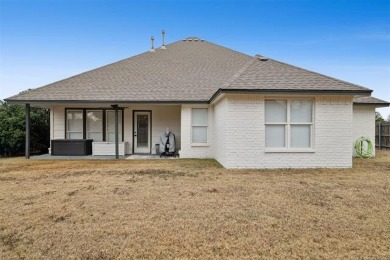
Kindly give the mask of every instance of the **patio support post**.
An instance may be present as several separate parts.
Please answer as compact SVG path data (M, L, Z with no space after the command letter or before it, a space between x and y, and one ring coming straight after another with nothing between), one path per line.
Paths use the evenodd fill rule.
M115 111L115 158L118 159L119 159L119 128L118 124L119 120L118 119L118 105L113 105L113 107Z
M380 151L381 147L381 142L382 136L380 135L382 135L381 131L382 133L381 129L382 131L381 126L381 122L379 122L378 127L378 148Z
M30 158L30 104L26 103L25 108L25 158L28 159Z

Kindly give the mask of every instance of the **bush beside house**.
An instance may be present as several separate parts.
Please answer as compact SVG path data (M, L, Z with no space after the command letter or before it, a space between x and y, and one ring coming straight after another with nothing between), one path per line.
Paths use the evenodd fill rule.
M20 155L24 153L25 145L25 115L24 106L9 104L0 100L0 156L5 156ZM45 109L32 107L31 110L31 148L33 153L47 153L50 140L50 117L49 110Z

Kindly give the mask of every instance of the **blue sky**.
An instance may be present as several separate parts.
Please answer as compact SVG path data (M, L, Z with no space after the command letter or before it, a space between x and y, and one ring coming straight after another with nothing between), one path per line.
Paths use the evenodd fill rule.
M52 0L0 0L0 100L30 88L34 88L116 61L144 52L150 47L150 36L155 35L157 47L161 42L160 30L165 28L168 43L182 39L188 36L197 36L204 39L250 55L259 54L367 87L374 90L373 96L390 101L390 1L368 0L364 1L356 0L309 0L209 1L154 1ZM390 108L379 110L385 118L390 114Z

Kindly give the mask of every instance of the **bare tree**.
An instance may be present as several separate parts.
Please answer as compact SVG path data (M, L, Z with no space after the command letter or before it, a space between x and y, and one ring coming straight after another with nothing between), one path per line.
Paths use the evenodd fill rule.
M385 121L381 114L379 114L381 113L376 111L375 114L375 119L376 123L381 123L385 122Z

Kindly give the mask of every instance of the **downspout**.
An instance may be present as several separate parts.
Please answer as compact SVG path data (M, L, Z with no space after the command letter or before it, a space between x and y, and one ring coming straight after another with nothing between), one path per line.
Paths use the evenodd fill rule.
M30 158L30 104L26 103L25 108L25 158L28 159Z

